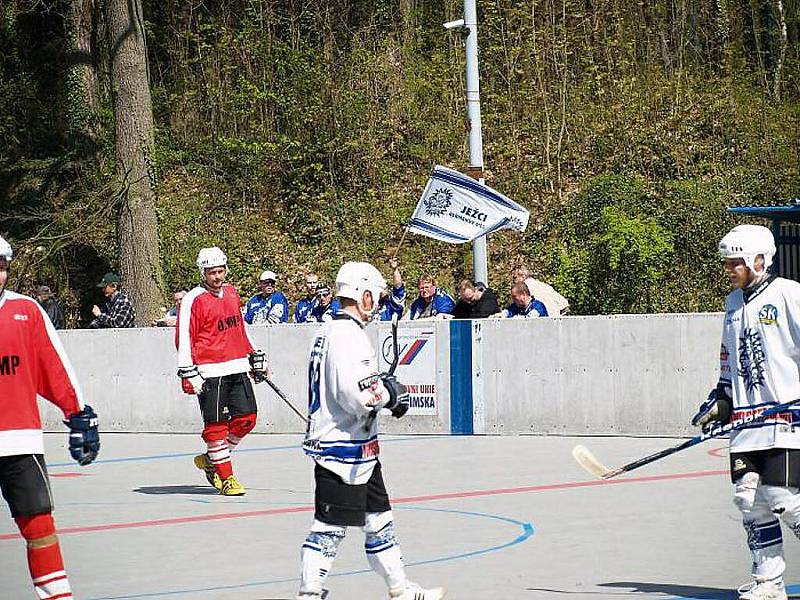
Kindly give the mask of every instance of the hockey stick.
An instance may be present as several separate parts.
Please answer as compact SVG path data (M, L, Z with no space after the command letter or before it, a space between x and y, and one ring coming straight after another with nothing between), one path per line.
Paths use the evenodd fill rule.
M672 447L667 448L616 468L610 469L604 465L583 445L578 445L573 448L572 455L582 468L594 476L601 479L609 479L651 463L711 439L717 438L734 431L743 429L755 423L762 423L772 416L790 409L800 401L796 400L776 405L763 411L759 416L749 415L727 424L721 425Z
M265 380L273 390L287 405L304 423L308 424L308 418L300 412L300 410L295 406L275 383L269 378L265 378Z
M389 376L393 375L398 365L399 359L398 325L399 316L395 313L392 317L391 329L393 348L393 359L387 372ZM364 427L366 431L369 431L373 422L377 417L379 411L373 411L368 415Z
M388 371L388 375L393 375L397 367L399 360L398 324L399 316L395 313L392 317L391 329L393 344L393 360Z

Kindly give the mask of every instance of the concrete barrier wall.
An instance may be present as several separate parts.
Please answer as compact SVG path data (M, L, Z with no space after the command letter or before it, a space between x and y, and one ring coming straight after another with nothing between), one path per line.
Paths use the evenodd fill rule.
M384 431L422 433L681 435L691 431L686 422L717 378L721 314L684 314L549 318L529 320L486 320L471 322L400 322L402 330L435 328L436 342L435 365L438 415L414 416L399 420L382 417ZM197 432L202 428L196 398L182 394L176 374L176 355L172 328L118 330L73 330L61 332L62 340L76 370L86 399L99 413L103 431ZM316 326L291 324L249 328L253 338L267 353L275 381L300 410L305 412L307 354ZM257 432L303 432L304 425L264 383L255 387L260 414ZM42 403L46 430L63 430L60 414L47 403ZM388 323L367 328L377 349L389 332Z
M634 315L599 317L574 317L530 320L523 323L490 320L472 323L482 329L484 428L485 433L596 434L623 435L682 435L694 430L687 423L718 378L722 314L693 314L688 315Z

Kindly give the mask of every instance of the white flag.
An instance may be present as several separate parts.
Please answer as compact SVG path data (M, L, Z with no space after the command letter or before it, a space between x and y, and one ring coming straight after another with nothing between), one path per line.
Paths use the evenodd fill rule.
M424 190L408 226L408 231L428 236L441 241L456 244L470 242L477 238L502 229L513 229L521 232L525 230L529 219L529 211L525 209L507 197L485 185L459 172L440 166L436 166Z

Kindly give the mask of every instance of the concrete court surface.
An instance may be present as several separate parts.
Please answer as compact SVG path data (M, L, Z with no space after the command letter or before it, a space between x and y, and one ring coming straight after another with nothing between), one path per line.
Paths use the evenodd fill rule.
M735 597L731 590L748 579L750 562L739 517L730 499L725 440L706 443L609 482L593 481L570 457L573 445L583 443L612 467L675 443L672 439L519 437L391 436L382 441L385 480L394 500L396 526L411 578L426 586L445 585L450 599L595 600L629 598L711 599ZM249 491L243 498L219 497L192 464L192 456L203 448L197 435L103 434L101 459L82 469L68 459L65 434L46 434L47 453L56 504L56 518L75 597L81 600L161 598L190 599L254 599L293 598L298 586L299 550L312 518L312 464L299 449L300 435L251 435L233 457L237 474ZM328 582L331 600L381 599L387 596L381 579L367 570L362 530L350 528ZM0 598L11 600L34 598L27 575L24 547L9 516L0 519ZM800 542L784 529L788 565L786 580L791 592L800 592Z

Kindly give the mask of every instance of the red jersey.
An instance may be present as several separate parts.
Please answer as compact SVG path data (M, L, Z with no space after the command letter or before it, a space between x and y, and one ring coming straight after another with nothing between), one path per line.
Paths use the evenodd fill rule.
M27 454L42 454L44 450L41 420L37 403L37 394L59 407L67 418L83 409L83 399L74 371L50 320L36 301L29 297L5 290L0 299L0 456Z
M178 344L178 368L186 368L196 365L200 373L204 378L220 376L237 373L245 373L250 370L248 355L254 349L244 326L239 295L232 285L224 284L219 293L212 292L202 286L196 287L187 293L182 302L178 317L177 332Z

